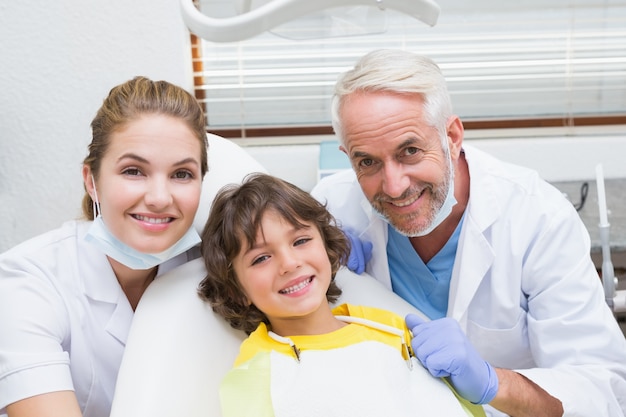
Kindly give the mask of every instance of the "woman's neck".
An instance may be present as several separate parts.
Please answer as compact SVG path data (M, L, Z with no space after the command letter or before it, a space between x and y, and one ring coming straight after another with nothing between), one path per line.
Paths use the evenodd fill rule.
M140 299L148 286L154 279L158 270L158 266L145 270L135 270L128 267L109 257L108 258L110 263L119 283L129 302L134 312Z

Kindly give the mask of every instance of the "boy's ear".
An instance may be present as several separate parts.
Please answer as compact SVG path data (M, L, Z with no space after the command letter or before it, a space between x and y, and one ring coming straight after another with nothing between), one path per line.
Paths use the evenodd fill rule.
M242 305L249 307L253 303L242 288L238 287L235 291L234 289L229 296L232 300L235 300Z

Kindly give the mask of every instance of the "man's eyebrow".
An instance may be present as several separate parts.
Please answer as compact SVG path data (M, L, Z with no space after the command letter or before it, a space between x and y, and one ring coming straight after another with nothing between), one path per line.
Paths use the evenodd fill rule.
M419 141L417 138L413 137L407 139L398 145L396 148L398 150L405 148L405 147L413 145Z
M363 158L370 157L370 155L368 153L360 151L356 151L351 154L352 158Z
M420 140L414 137L410 137L412 138L407 139L399 144L396 148L397 151L416 144ZM352 159L353 158L371 158L371 155L368 153L360 151L356 151L351 154Z

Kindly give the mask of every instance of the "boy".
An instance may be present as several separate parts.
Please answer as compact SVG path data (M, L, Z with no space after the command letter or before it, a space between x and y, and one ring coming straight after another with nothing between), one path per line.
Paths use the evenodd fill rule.
M202 236L202 253L208 273L200 285L199 294L235 328L245 331L250 336L243 343L234 367L222 382L220 395L224 417L259 416L393 416L442 415L449 416L484 415L482 408L458 398L443 380L434 378L415 360L410 351L410 335L401 317L387 311L366 307L343 305L332 309L331 305L342 292L334 283L335 272L347 261L350 244L325 207L303 190L278 178L263 174L252 174L241 185L226 187L216 196Z

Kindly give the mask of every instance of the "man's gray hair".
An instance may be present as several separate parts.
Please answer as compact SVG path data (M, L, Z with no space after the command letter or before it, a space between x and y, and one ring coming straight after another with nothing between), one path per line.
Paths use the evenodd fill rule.
M373 51L365 55L355 64L354 68L341 75L336 84L331 107L333 129L343 145L345 140L343 134L340 116L341 108L345 97L355 92L389 92L403 94L419 94L424 101L424 109L427 123L436 128L440 134L443 147L447 149L446 136L446 122L452 114L452 106L445 79L438 65L429 58L405 51L382 49Z

